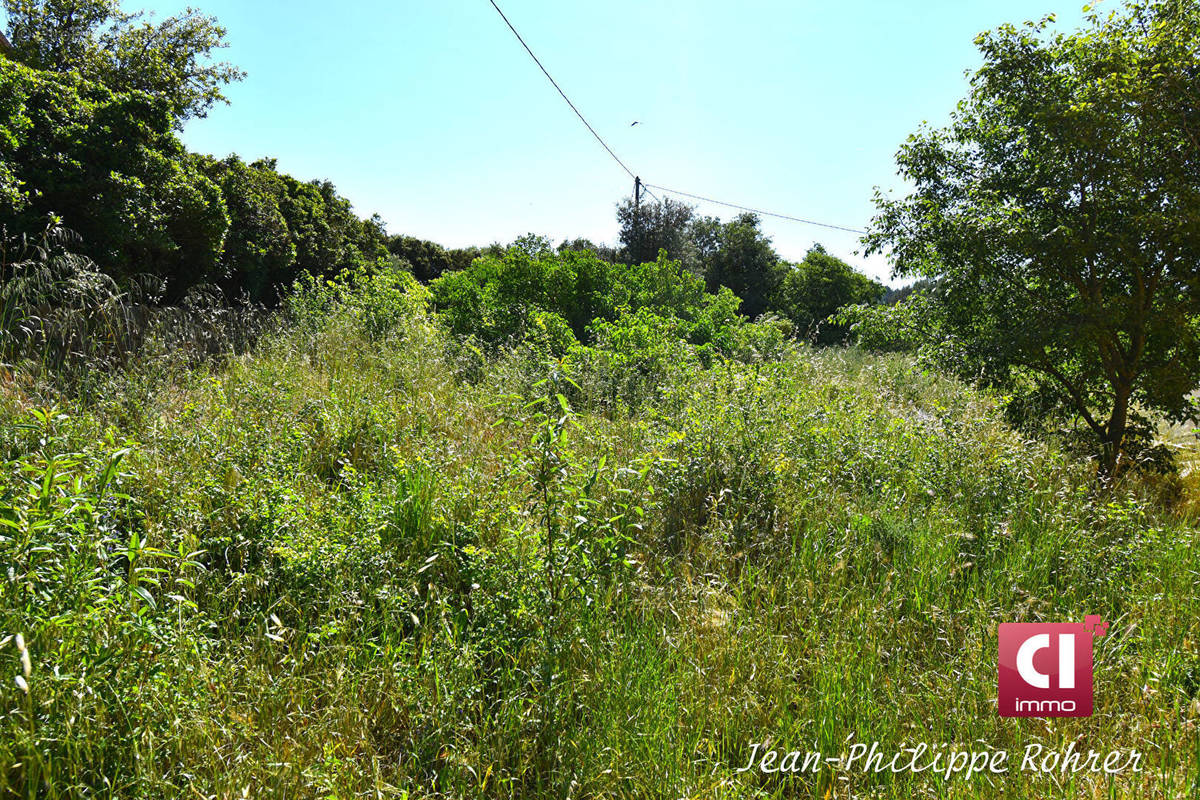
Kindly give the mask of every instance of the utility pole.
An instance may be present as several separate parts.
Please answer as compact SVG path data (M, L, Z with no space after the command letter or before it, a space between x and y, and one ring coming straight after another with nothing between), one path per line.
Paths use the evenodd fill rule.
M641 228L640 205L640 198L642 183L639 176L635 176L635 199L634 229L636 249L639 258L640 256L642 244Z

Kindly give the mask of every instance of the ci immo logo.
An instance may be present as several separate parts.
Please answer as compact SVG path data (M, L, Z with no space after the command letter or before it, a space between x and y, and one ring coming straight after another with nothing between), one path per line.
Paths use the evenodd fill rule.
M1046 624L1004 623L999 626L999 658L998 703L1000 716L1008 717L1086 717L1093 713L1093 638L1105 635L1108 626L1100 617L1088 615L1084 623L1054 623Z

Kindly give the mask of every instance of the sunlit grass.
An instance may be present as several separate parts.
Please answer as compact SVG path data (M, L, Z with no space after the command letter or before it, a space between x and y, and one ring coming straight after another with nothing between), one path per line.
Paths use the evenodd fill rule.
M9 465L0 495L4 560L14 576L0 583L0 637L22 633L31 661L27 693L15 638L0 648L0 792L23 797L728 797L1192 797L1200 787L1200 548L1189 516L1128 491L1095 494L1085 467L1008 429L992 399L894 358L847 350L797 351L778 363L722 363L673 378L633 416L610 403L610 388L572 364L548 365L515 353L480 366L476 354L452 341L405 291L379 284L351 296L296 305L288 329L218 366L124 374L39 418L40 396L11 383L0 395L0 449ZM851 735L892 749L919 741L1013 749L1032 743L1143 750L1145 773L1081 778L1025 775L947 783L927 776L737 774L756 741L838 755ZM1001 621L1078 621L1091 612L1114 622L1097 646L1096 713L1087 720L1002 720L994 710L996 627Z

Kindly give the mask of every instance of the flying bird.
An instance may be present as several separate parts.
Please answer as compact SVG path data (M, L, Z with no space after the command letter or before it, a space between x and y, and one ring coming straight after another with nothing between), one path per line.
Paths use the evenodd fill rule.
M640 121L635 121L631 123L630 127L636 126L636 125L640 124Z

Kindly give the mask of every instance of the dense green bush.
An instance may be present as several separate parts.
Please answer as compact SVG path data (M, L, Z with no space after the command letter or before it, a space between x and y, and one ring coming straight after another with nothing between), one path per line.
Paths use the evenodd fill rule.
M738 312L740 301L728 288L713 294L706 292L704 282L661 253L656 261L629 266L604 260L592 251L553 250L544 242L526 242L511 247L502 255L485 255L463 270L446 274L429 284L431 295L439 316L454 335L469 335L490 346L514 345L530 337L548 337L556 343L549 351L561 357L569 343L565 332L546 333L551 315L567 324L575 339L586 344L594 343L602 332L611 330L606 323L624 324L619 319L645 311L642 319L660 318L671 321L673 337L703 348L705 352L732 355L737 348L738 330L748 323Z
M406 265L418 280L426 283L448 272L466 269L481 252L478 248L468 248L448 250L435 243L409 236L397 235L388 238L387 248L390 253Z
M276 171L274 161L266 160L247 165L235 156L222 161L190 155L175 136L172 109L164 99L136 91L117 92L72 73L37 71L7 59L0 59L0 139L6 154L0 165L0 225L6 238L37 237L51 214L79 237L76 249L126 289L140 274L166 280L166 300L178 302L195 284L216 283L234 298L243 294L255 302L276 303L278 289L288 285L303 271L326 275L388 257L386 238L380 221L360 219L329 182L304 182Z
M559 254L552 250L547 242L528 241L511 247L501 256L482 256L465 269L444 275L430 284L434 303L451 331L458 335L470 334L491 345L519 340L528 325L531 315L538 310L554 313L567 322L577 337L584 336L587 325L596 318L611 318L614 312L615 267L590 253L569 251Z
M277 303L279 291L289 286L301 272L327 276L375 262L388 256L383 226L377 219L361 220L329 182L303 182L277 171L274 159L264 159L247 165L234 155L223 160L201 159L205 173L220 187L229 207L230 222L221 259L221 284L232 297L245 292L255 302Z

